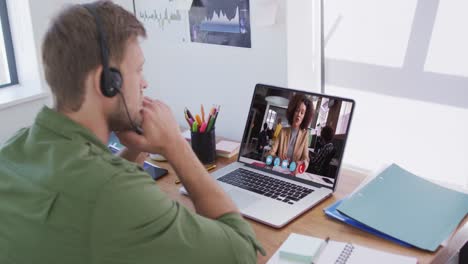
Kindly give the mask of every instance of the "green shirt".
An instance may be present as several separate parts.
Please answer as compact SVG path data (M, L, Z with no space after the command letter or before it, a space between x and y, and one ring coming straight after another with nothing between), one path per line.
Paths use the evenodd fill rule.
M249 224L238 214L227 214L214 221L196 214L170 199L162 192L148 174L135 164L115 156L88 130L59 113L44 107L38 115L32 127L21 130L0 148L0 263L30 264L35 263L59 264L88 263L256 263L256 250L262 251Z

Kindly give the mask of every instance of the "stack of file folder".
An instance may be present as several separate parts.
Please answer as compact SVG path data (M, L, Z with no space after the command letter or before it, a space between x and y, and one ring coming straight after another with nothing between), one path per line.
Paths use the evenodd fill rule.
M468 194L443 187L413 174L396 165L392 164L356 192L344 199L337 202L324 210L326 215L355 227L405 246L411 246L430 251L436 251L440 244L450 236L468 212Z

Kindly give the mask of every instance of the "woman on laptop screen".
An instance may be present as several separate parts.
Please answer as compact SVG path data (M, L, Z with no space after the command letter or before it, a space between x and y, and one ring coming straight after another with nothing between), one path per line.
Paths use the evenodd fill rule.
M302 167L305 172L309 164L308 142L309 136L307 129L311 122L313 117L313 106L312 101L303 94L296 94L289 102L286 114L287 120L291 127L282 128L278 136L274 142L269 155L279 157L282 162L287 161L288 163L295 162L297 167ZM300 164L304 164L304 166L299 166Z

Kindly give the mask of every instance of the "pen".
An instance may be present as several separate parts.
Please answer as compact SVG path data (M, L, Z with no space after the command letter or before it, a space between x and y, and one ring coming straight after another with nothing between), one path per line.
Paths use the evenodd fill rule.
M329 237L327 237L321 244L319 248L313 257L312 263L317 263L318 260L323 251L327 245L329 241Z
M186 112L184 111L185 120L186 120L189 126L190 128L191 126L191 125L190 121Z
M217 111L213 119L214 121L213 122L213 126L214 126L217 119L217 117L219 113L219 111Z
M208 171L212 170L216 168L216 164L213 164L211 165L207 167L206 166L207 171Z

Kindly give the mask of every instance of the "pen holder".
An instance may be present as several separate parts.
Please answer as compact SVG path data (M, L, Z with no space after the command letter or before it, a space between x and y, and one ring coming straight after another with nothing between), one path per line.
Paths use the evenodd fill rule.
M197 156L200 161L204 164L210 164L215 162L216 154L216 146L215 129L213 128L208 132L191 132L191 145L194 152Z

